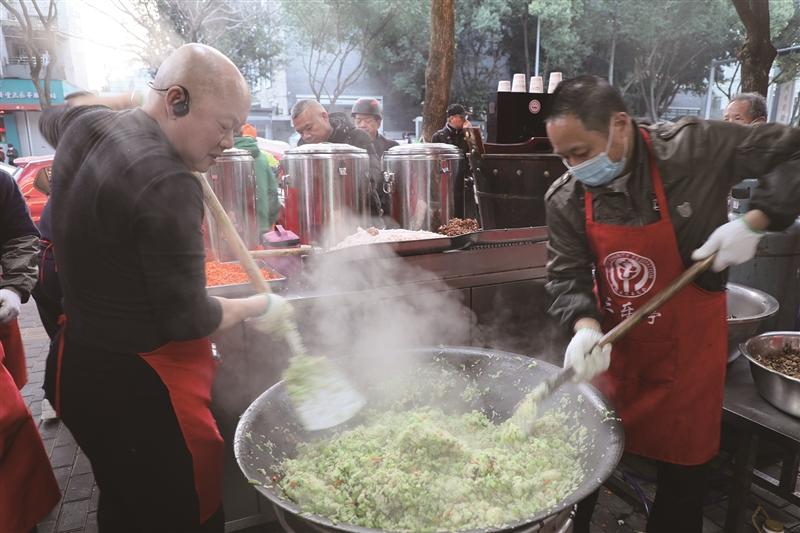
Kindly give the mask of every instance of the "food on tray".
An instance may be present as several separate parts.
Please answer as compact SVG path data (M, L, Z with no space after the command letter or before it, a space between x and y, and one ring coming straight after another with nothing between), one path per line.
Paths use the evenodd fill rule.
M784 346L782 352L763 355L757 353L752 355L753 359L770 369L796 379L800 379L800 351L789 346Z
M249 283L249 277L239 263L233 262L221 263L217 261L207 261L205 265L206 279L206 286L210 287L217 286ZM280 279L280 275L276 274L265 268L260 268L261 272L266 280Z
M358 245L419 240L438 238L444 238L441 234L421 230L415 231L403 229L379 229L372 227L365 229L359 227L356 233L349 236L332 248L335 249L340 249Z
M392 410L371 414L364 424L329 438L299 445L297 457L283 461L281 474L272 477L285 496L298 504L304 512L324 516L334 522L393 531L452 531L497 526L525 518L558 503L577 489L584 476L579 459L580 438L567 428L565 415L555 412L543 415L536 423L530 436L521 433L507 422L497 425L477 410L460 415L448 415L438 408L421 407L404 411Z
M479 226L477 220L470 218L463 219L455 217L449 220L447 224L440 226L437 231L442 234L449 236L456 236L468 233L479 231Z

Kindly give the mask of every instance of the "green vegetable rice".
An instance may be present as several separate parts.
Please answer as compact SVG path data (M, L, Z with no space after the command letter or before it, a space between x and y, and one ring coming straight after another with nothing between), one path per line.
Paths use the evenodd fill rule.
M284 460L278 485L285 496L298 504L306 512L326 517L335 522L395 531L451 531L498 526L531 516L561 501L578 487L584 476L578 459L580 446L587 439L585 430L570 429L567 416L559 412L550 412L537 419L529 436L508 422L496 425L479 411L451 416L436 408L421 407L409 410L391 410L373 414L365 424L327 439L300 445L296 458Z

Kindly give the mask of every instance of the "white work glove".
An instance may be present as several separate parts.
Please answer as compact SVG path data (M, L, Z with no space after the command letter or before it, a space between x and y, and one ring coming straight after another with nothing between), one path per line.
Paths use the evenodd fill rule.
M19 314L21 305L21 298L14 290L8 289L0 289L0 324L6 324L17 318Z
M755 255L758 244L764 233L753 231L741 217L719 227L712 233L704 244L692 253L691 257L695 262L704 259L716 252L716 256L711 267L713 271L719 272L731 266L740 264L752 259Z
M575 333L568 346L565 355L564 366L573 366L575 370L574 382L587 381L608 369L610 365L611 344L605 344L602 348L596 344L603 336L601 332L591 328L581 328Z
M286 299L276 294L266 294L262 296L266 299L266 309L264 313L249 320L257 329L270 334L285 334L290 327L293 320L293 311L292 307Z

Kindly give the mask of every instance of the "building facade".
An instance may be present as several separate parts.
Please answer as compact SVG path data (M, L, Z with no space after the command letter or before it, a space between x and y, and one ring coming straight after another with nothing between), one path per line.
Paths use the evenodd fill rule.
M9 11L0 6L0 147L6 152L9 144L13 144L20 156L52 154L54 149L40 136L38 125L41 109L39 95L31 79L30 62L19 23ZM64 102L64 97L86 85L85 60L80 41L70 36L80 33L80 20L77 10L70 8L71 2L58 1L57 39L56 37L58 61L53 70L50 82L50 102L54 105ZM30 7L32 19L36 18L35 11ZM46 2L42 2L46 10Z

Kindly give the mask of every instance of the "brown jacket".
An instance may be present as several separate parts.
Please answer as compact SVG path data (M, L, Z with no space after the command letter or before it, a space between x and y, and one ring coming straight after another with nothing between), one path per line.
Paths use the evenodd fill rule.
M688 118L675 123L663 123L645 126L650 133L657 165L662 177L681 256L685 265L691 264L690 253L704 243L712 231L727 221L727 198L731 187L743 179L755 177L761 178L750 202L751 209L762 209L771 219L770 231L781 231L790 225L800 213L800 130L779 124L766 124L752 127L731 123ZM547 222L550 231L547 291L551 299L549 312L568 327L581 317L602 318L593 291L594 286L593 273L595 258L587 240L585 229L584 186L567 172L553 184L546 195ZM636 226L652 223L659 218L643 138L638 134L628 172L604 187L591 188L595 220L603 223ZM708 272L699 278L698 285L708 290L722 291L728 274Z

